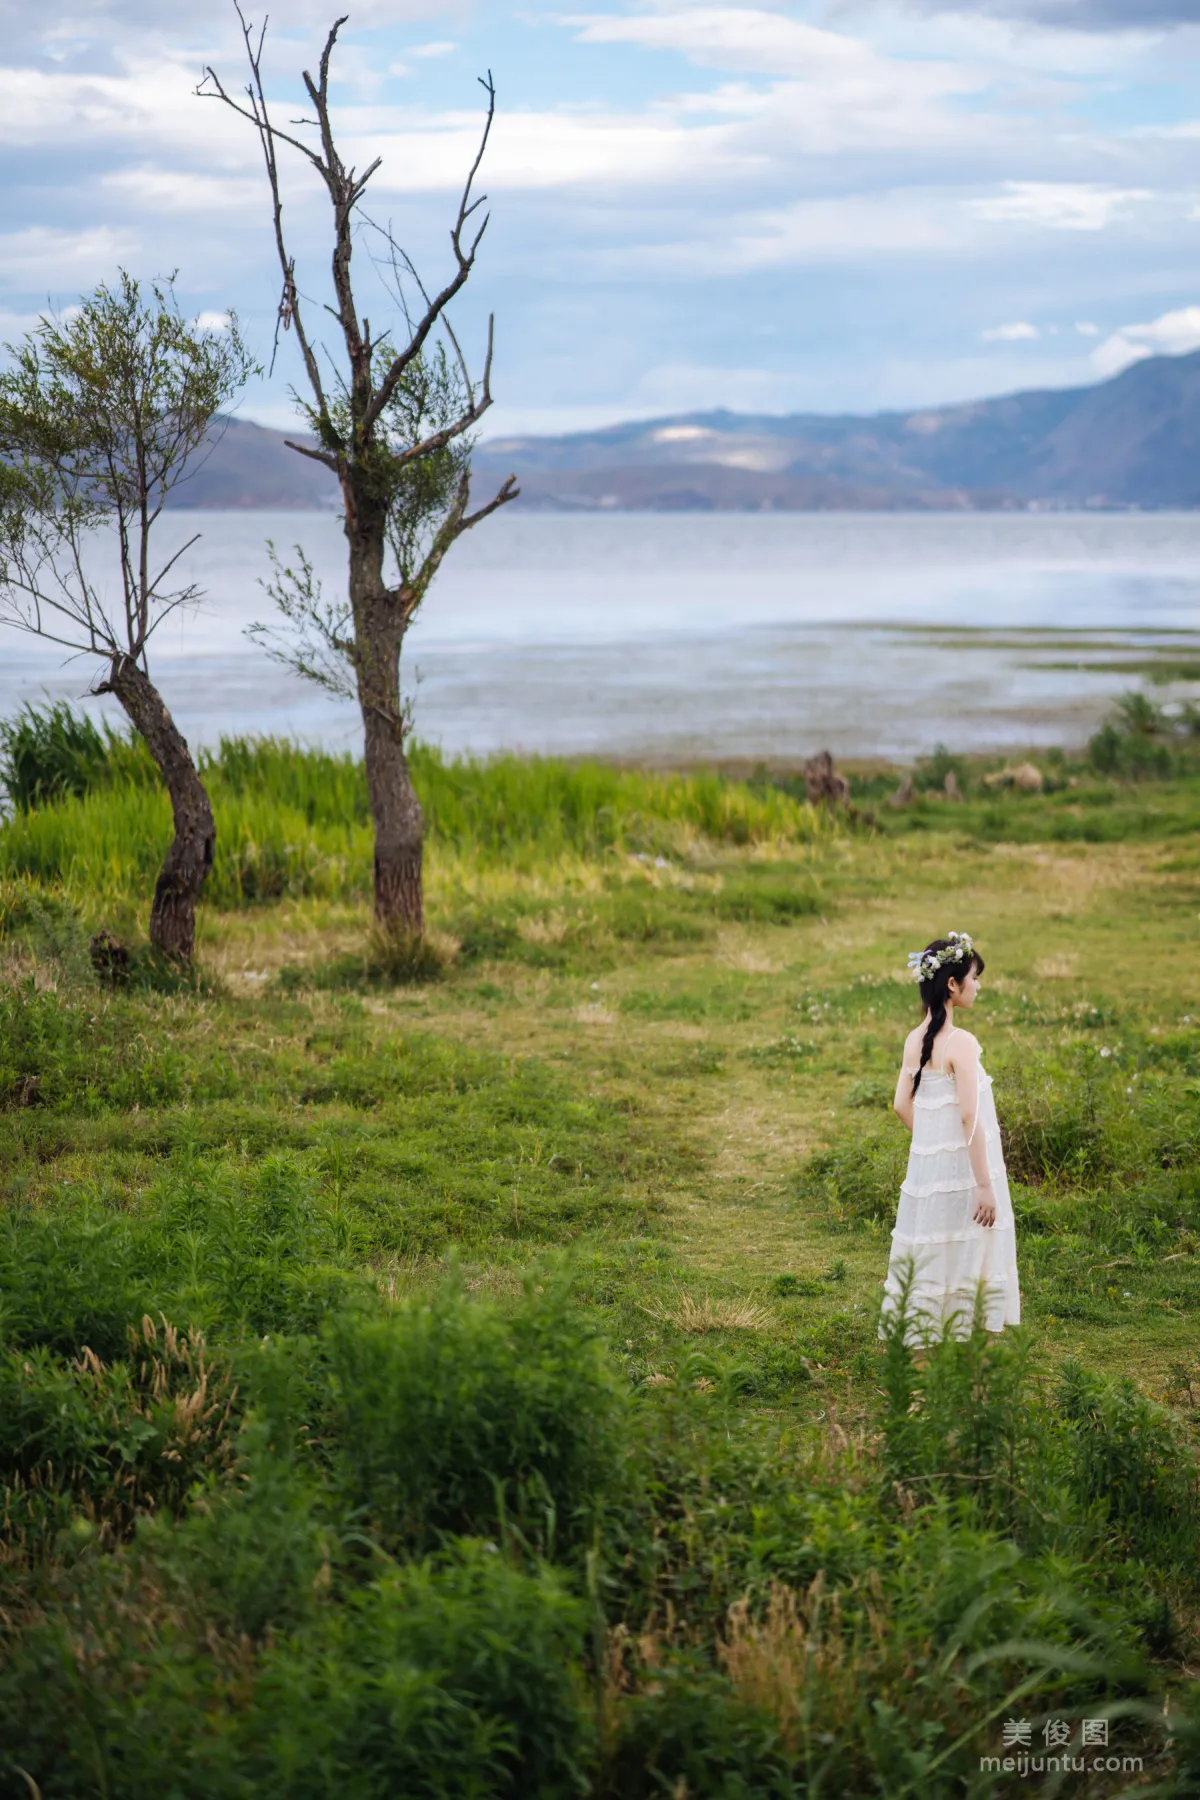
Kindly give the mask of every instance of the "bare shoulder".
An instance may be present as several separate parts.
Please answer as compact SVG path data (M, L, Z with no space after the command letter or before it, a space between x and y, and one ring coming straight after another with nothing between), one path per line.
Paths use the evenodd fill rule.
M948 1045L950 1063L957 1061L974 1062L980 1057L980 1047L975 1035L956 1025L950 1035Z
M923 1024L914 1028L908 1035L905 1041L903 1060L906 1065L915 1065L919 1060L925 1028Z

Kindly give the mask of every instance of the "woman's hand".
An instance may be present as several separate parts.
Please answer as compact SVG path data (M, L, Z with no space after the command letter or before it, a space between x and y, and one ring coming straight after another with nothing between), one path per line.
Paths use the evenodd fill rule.
M990 1227L994 1225L996 1217L996 1204L993 1192L990 1187L977 1186L975 1190L976 1202L973 1213L974 1221L983 1227Z

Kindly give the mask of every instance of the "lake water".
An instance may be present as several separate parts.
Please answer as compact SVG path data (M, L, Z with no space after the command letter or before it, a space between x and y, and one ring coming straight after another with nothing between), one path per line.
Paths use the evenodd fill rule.
M511 512L491 519L454 548L406 644L405 667L419 734L451 751L509 748L667 760L801 758L825 746L837 755L912 758L943 742L961 750L1081 743L1118 694L1184 662L1200 665L1200 515L558 515ZM171 621L154 642L152 666L171 708L193 743L233 732L282 732L337 746L358 743L357 715L286 674L243 636L245 624L272 611L257 581L268 572L265 542L303 543L330 592L344 581L343 541L334 515L239 513L168 514L162 548L202 531L185 567L207 590L197 614ZM80 697L93 679L91 666L7 629L0 631L0 716L42 693ZM1200 683L1175 681L1158 690L1166 698L1200 693Z

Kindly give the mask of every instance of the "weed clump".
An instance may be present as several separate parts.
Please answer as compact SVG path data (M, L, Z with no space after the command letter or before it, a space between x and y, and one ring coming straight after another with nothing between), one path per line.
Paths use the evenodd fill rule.
M622 1451L622 1399L595 1333L563 1285L556 1283L508 1317L468 1303L456 1286L382 1316L347 1317L331 1328L327 1354L335 1399L329 1435L346 1473L348 1502L371 1516L388 1544L424 1548L453 1535L503 1533L506 1520L546 1553L567 1551L590 1542L602 1499L619 1486Z

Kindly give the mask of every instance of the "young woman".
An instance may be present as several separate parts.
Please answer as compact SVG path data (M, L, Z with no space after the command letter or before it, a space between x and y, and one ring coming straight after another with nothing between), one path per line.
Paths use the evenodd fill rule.
M982 1067L977 1039L954 1022L957 1014L971 1010L979 992L984 963L968 935L952 933L908 957L925 1010L924 1020L907 1038L893 1108L913 1135L907 1174L901 1190L885 1292L884 1315L894 1312L906 1282L914 1337L969 1334L980 1294L983 1324L993 1333L1020 1321L1013 1215L990 1079Z

